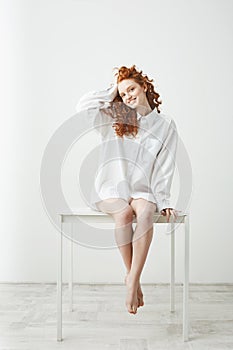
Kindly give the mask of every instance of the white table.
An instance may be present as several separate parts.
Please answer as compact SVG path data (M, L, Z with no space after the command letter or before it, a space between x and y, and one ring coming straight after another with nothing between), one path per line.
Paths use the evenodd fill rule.
M58 240L58 258L57 281L57 341L62 341L62 254L63 236L62 232L64 223L77 223L79 218L89 223L114 223L114 219L110 215L88 208L84 208L72 209L72 212L63 212L59 213L60 221L60 232ZM186 213L178 214L176 223L184 224L184 250L185 248L184 257L184 271L183 294L183 340L188 342L189 332L189 312L188 308L189 304L188 302L189 298L189 215ZM157 225L162 223L164 224L171 225L171 232L170 236L171 244L171 255L170 294L170 311L175 312L175 302L174 304L175 296L174 290L175 284L175 225L171 217L169 223L165 222L167 218L158 213L155 213L153 222ZM70 263L69 284L70 306L70 311L72 311L73 285L73 243L72 239L69 239L70 243ZM136 218L134 214L133 222L136 223Z

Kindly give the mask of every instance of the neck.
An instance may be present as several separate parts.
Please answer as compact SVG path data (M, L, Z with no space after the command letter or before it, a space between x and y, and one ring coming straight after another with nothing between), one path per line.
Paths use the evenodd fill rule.
M145 116L151 112L152 110L150 106L144 107L146 106L141 106L137 108L137 111L140 115Z

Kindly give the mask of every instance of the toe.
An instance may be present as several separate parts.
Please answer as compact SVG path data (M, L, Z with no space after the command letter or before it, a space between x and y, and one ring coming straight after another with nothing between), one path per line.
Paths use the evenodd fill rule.
M129 313L134 314L136 313L136 309L133 305L129 304L126 305Z
M134 306L132 308L134 314L138 313L137 312L137 308L138 307Z

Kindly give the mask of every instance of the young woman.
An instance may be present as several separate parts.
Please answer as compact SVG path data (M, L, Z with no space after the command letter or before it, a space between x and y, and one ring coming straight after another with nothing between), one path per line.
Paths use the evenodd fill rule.
M95 184L92 194L92 201L91 206L95 209L107 213L113 217L115 222L115 237L126 268L125 282L127 287L126 306L129 313L137 314L137 308L144 305L143 295L140 283L140 278L146 259L153 235L153 216L156 210L166 217L168 222L171 215L176 219L177 214L175 209L170 206L170 189L175 167L175 160L177 144L177 132L175 123L173 119L160 113L159 106L162 102L158 100L160 96L155 90L151 80L134 66L130 67L121 66L115 76L115 81L107 90L97 91L91 91L83 96L79 101L76 107L77 112L88 112L87 117L91 119L95 128L100 132L102 142L98 173L95 180ZM132 223L134 214L138 220L134 233Z

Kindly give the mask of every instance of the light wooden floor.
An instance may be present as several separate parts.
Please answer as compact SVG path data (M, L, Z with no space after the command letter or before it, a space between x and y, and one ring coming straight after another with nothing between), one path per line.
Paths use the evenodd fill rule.
M169 285L142 285L146 305L139 309L136 315L129 314L125 307L125 285L74 285L74 312L68 313L68 296L67 285L64 285L63 330L63 342L57 344L56 337L56 284L0 284L0 350L45 350L64 349L99 350L112 349L127 350L194 349L198 350L233 349L233 285L190 285L190 308L191 326L190 333L191 339L187 344L182 342L182 285L176 285L176 311L173 315L169 310Z

